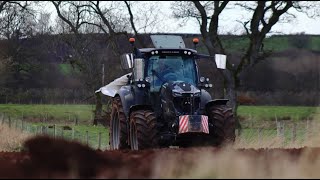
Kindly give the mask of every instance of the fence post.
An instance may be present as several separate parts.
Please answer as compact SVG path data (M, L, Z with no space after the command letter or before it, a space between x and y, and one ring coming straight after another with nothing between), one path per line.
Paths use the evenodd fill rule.
M258 141L259 145L261 145L261 141L262 135L261 137L262 128L258 128Z
M41 126L41 130L40 128L41 132L41 135L45 134L44 133L44 126Z
M98 139L98 149L101 149L101 132L99 132Z
M281 132L283 147L285 143L285 123L282 119L281 124Z
M2 126L4 124L5 118L5 113L3 113L2 120Z
M9 128L11 128L11 119L9 115L8 118Z
M292 143L295 143L296 139L296 132L297 124L295 123L293 123L292 136Z
M21 130L23 133L24 129L24 122L22 118L21 123Z
M306 127L306 139L309 139L311 134L310 130L311 128L310 127L310 123L309 118L307 118Z
M15 123L15 128L17 131L18 127L18 120L16 118Z
M56 125L54 123L53 128L54 134L54 138L56 138Z
M44 134L47 135L48 135L48 130L47 126L42 127L44 128Z
M73 126L72 131L72 140L74 140L75 134L75 130Z
M64 136L64 131L62 127L61 135L62 139Z
M74 123L76 125L78 125L78 116L75 116Z
M86 131L86 132L86 145L90 144L89 143L88 140L89 142L88 131Z

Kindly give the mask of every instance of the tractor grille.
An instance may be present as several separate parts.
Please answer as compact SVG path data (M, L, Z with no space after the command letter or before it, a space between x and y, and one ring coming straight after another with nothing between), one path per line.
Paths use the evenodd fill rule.
M193 94L187 93L189 94L184 93L181 97L174 97L173 102L176 109L176 110L182 114L192 114L200 108L200 97L193 97Z

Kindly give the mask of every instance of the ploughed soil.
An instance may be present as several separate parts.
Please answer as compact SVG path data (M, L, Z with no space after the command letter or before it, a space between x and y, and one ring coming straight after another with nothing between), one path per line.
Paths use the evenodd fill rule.
M243 161L240 166L246 166L250 163L259 163L264 162L263 171L267 175L272 171L272 167L280 161L278 160L286 156L287 161L294 164L300 161L303 155L308 164L314 162L320 154L320 148L308 148L308 147L293 149L233 149L232 147L221 148L210 147L174 148L155 149L134 151L130 150L121 150L117 151L111 150L94 150L77 142L73 142L61 139L54 139L44 136L40 136L27 140L24 145L24 149L20 152L0 152L0 178L160 178L164 177L168 178L183 177L187 176L186 171L190 172L190 170L198 171L204 167L208 168L208 162L219 163L223 166L227 166L226 169L231 166L220 162L235 161L235 159L229 159L234 155L234 157L249 157L250 161ZM230 152L225 155L226 160L222 161L213 158L221 157L224 152ZM205 176L196 176L204 178L209 177L214 178L218 176L210 175L207 170ZM201 162L196 166L192 165L197 162ZM233 170L225 170L231 173Z

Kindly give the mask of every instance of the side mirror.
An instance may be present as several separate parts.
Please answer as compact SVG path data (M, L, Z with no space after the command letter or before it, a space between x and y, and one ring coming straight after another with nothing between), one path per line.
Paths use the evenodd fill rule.
M133 54L131 53L127 53L120 56L121 66L121 67L126 70L129 69L131 69L133 66Z
M226 69L226 55L220 54L215 54L215 60L217 68L222 69Z

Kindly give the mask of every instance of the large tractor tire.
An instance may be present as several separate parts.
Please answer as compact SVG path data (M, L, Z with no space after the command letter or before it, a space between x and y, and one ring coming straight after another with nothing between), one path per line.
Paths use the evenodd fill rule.
M109 136L109 141L110 149L113 150L124 149L128 149L130 148L128 144L128 135L126 119L121 101L120 97L114 97L112 101L112 106L110 127Z
M132 112L130 116L130 141L131 149L134 150L139 150L151 148L157 148L158 146L158 134L157 125L156 127L157 121L156 116L154 112L149 110L138 110L133 112Z
M213 127L210 127L209 132L212 137L212 142L215 146L219 146L229 144L233 144L235 140L235 123L236 123L234 115L233 116L232 108L230 108L225 105L215 105L217 106L210 107L209 110L208 115L209 120L213 125Z

